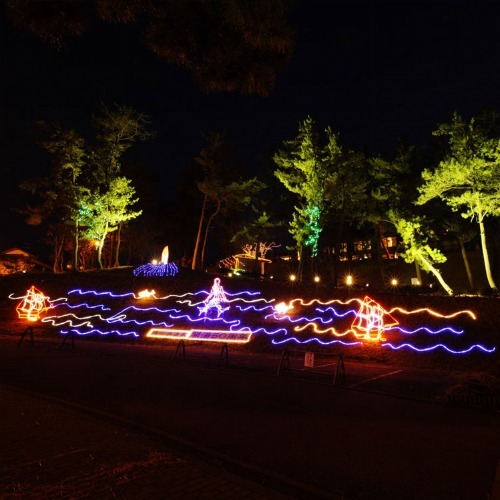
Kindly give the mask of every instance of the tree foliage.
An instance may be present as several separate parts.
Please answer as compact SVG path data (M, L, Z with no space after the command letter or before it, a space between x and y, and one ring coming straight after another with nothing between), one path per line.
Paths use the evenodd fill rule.
M142 39L149 50L168 63L189 71L202 89L208 92L217 91L238 91L245 94L268 95L275 83L277 72L285 68L292 54L296 35L287 18L292 3L287 0L127 0L80 0L41 2L37 0L6 0L7 11L14 24L59 49L68 46L70 40L91 31L92 27L98 22L111 23L134 24L142 30Z
M485 219L490 216L498 216L500 212L500 144L499 138L490 136L491 128L485 118L475 117L468 122L455 112L450 124L441 124L433 134L448 137L449 154L434 170L426 169L422 172L423 185L419 189L420 196L416 203L423 204L434 198L441 198L454 211L459 211L464 218L470 218L478 223L480 232L483 257L487 279L491 288L496 290L496 285L492 275L486 239Z
M252 201L266 185L256 178L242 179L237 173L236 165L232 164L227 149L227 141L223 133L211 133L204 136L208 144L194 160L202 167L203 177L197 184L203 197L192 263L192 269L200 269L204 266L206 248L209 232L216 218L222 215L236 212L249 205Z
M107 234L120 229L122 224L138 216L141 211L132 211L131 206L138 200L133 198L135 193L130 180L121 175L121 160L123 155L132 145L134 141L148 139L151 135L148 129L149 119L131 108L117 105L111 109L104 106L102 117L93 119L97 129L94 141L85 140L73 130L65 130L58 124L40 124L46 136L40 145L53 156L50 176L30 179L21 184L21 188L30 192L38 197L38 203L22 210L27 217L27 223L48 223L48 229L54 248L54 270L62 271L62 253L67 242L68 227L70 227L73 240L73 268L79 270L79 243L81 239L97 238L100 242L99 251L99 263L102 267L101 257Z
M395 212L390 212L389 216L402 239L404 247L404 252L402 255L406 262L411 263L416 261L425 271L430 272L435 276L441 285L449 295L453 295L453 291L444 280L440 272L435 265L446 261L446 257L439 249L430 247L429 241L434 237L434 233L426 226L423 219L419 217L405 218Z

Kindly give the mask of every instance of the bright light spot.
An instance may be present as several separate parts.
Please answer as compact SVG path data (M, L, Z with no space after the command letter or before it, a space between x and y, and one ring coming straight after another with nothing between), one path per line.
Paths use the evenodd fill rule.
M156 298L155 293L156 293L155 290L148 291L150 290L147 289L140 291L137 297L140 298Z
M354 281L352 276L350 275L347 276L345 281L346 285L350 286L354 284L353 283Z
M392 278L394 279L391 279L391 285L394 286L398 286L398 280L396 278Z
M169 250L168 246L165 246L162 252L161 263L164 264L168 264L169 258Z
M319 283L320 281L320 277L316 275L314 278L314 281L315 283Z
M158 263L157 259L153 259L151 263L154 265L157 265Z
M293 309L293 306L290 305L285 303L286 302L281 302L275 305L275 312L280 315L286 314L289 310Z
M296 280L296 275L292 274L289 276L289 280L293 282Z

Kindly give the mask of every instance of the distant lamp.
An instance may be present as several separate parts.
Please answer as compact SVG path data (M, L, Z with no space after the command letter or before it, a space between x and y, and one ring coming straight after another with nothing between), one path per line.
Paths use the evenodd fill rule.
M352 275L347 275L349 276L346 276L345 282L347 286L352 286L354 282L353 277Z
M397 287L398 285L398 280L396 278L392 278L390 283L392 283L390 284L394 287Z
M158 263L157 259L153 259L151 262L151 264L155 265L159 264Z
M289 277L289 280L292 282L296 281L296 276L295 274L291 274Z
M320 281L320 278L317 274L314 278L314 282L317 283L321 282Z

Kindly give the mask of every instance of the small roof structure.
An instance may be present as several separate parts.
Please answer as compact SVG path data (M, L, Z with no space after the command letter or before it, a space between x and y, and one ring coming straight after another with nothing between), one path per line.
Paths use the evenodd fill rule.
M242 269L246 269L244 262L246 261L253 264L256 260L254 256L247 254L237 254L233 256L235 260L235 270ZM260 265L260 274L265 275L265 264L273 262L269 259L267 259L262 257L258 257L257 260Z
M21 256L27 258L32 257L29 253L19 248L11 248L0 252L0 255Z

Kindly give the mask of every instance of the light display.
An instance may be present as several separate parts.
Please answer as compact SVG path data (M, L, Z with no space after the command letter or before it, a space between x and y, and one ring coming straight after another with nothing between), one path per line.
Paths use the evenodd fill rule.
M43 313L51 307L50 298L33 286L27 291L26 294L19 303L16 308L19 319L26 319L29 321L34 322L38 321Z
M165 329L151 328L145 336L152 338L191 340L231 343L248 343L253 332L249 330L232 331L226 330L192 329Z
M138 293L137 298L140 299L156 298L156 294L155 290L151 290L145 289Z
M220 278L215 278L214 282L209 295L200 308L199 307L200 314L204 314L207 315L214 308L217 312L218 317L225 311L229 309L229 306L225 307L221 304L229 302L226 296L223 288L220 282Z
M41 320L59 328L61 334L124 336L216 342L247 343L256 335L265 335L274 346L292 343L303 344L359 346L369 344L396 351L407 350L422 352L442 351L454 354L465 354L475 351L490 353L495 351L494 347L468 343L463 329L467 322L476 320L476 315L468 309L444 314L429 308L406 309L399 307L385 308L370 297L323 301L316 299L306 301L300 298L280 302L262 297L259 292L243 291L232 293L223 288L220 278L215 278L210 289L174 295L159 296L152 290L147 289L137 293L130 292L117 294L112 292L76 289L69 291L67 297L50 302L50 314ZM33 310L47 310L49 306L34 288L18 307L25 316L35 317ZM452 325L452 321L460 321L462 328Z
M385 329L399 324L398 322L377 303L368 297L365 297L357 313L354 321L350 327L355 331L356 338L361 338L365 340L375 341L386 340L381 336Z
M165 276L173 276L177 275L179 271L178 266L174 263L168 262L169 256L169 250L168 246L165 246L162 252L161 262L157 263L156 259L152 263L148 263L140 266L133 270L134 277L135 276L162 277Z

